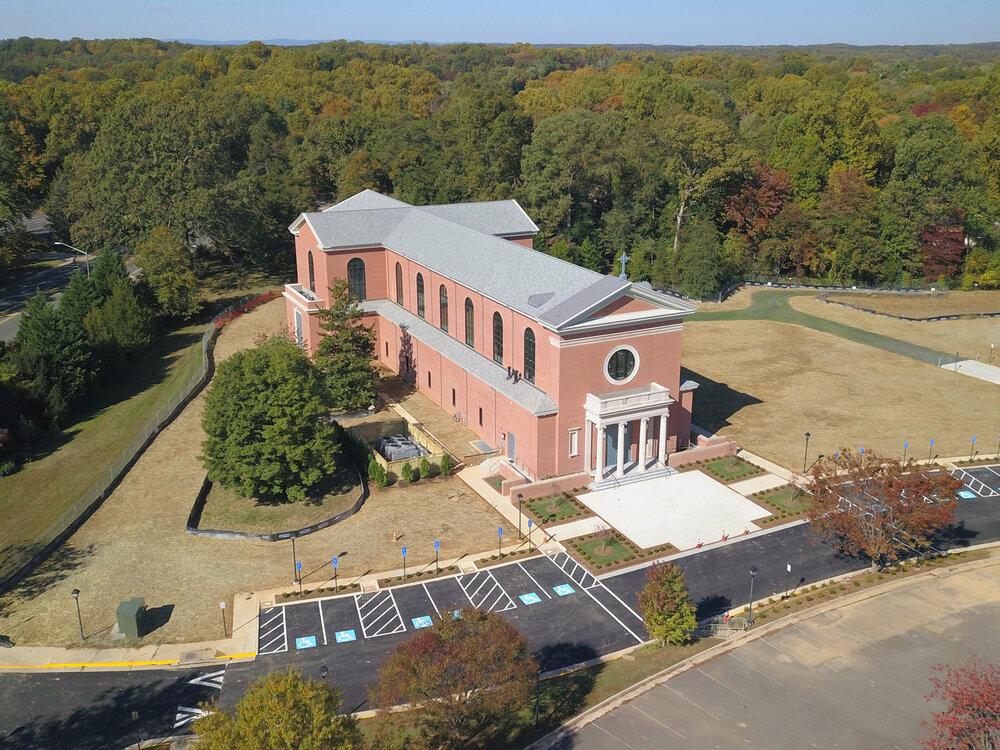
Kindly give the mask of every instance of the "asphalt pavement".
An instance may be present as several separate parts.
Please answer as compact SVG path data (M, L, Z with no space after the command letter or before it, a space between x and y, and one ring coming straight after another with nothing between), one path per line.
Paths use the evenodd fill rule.
M75 259L68 259L66 264L43 270L19 280L6 289L0 299L0 341L12 341L19 325L20 313L37 291L41 290L50 302L55 301L68 284L70 276L81 266L76 266Z

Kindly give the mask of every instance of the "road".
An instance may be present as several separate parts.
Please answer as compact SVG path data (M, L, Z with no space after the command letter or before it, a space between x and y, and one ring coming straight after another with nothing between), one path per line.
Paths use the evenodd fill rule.
M0 340L9 342L14 338L19 324L20 313L38 290L42 291L51 302L57 299L68 283L71 274L80 267L73 262L68 264L46 269L19 280L6 289L0 302Z
M595 579L566 555L558 555L495 566L475 574L428 581L371 594L276 606L261 613L259 655L254 662L231 664L226 669L219 702L233 706L253 680L273 670L294 667L318 679L322 665L329 667L329 680L341 686L347 711L367 709L366 689L382 660L428 618L470 604L498 611L518 627L546 670L554 670L632 646L647 636L635 611L636 594L644 584L644 569ZM60 736L58 746L70 748L123 747L135 741L129 711L138 710L144 738L186 732L187 722L174 728L180 706L193 707L198 702L184 692L193 672L153 672L54 674L0 674L0 746L18 748L49 746L44 738ZM757 602L801 582L808 584L862 568L863 562L842 555L812 537L804 524L753 536L678 559L701 617L745 604L749 600L750 566L757 567L754 596ZM972 469L965 488L973 497L959 500L955 533L941 545L951 549L1000 540L1000 493L1000 469Z

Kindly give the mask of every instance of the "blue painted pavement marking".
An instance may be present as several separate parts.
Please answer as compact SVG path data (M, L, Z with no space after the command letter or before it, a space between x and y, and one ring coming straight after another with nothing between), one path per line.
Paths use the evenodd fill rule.
M575 589L571 585L567 584L563 584L558 586L553 587L553 589L560 597L568 595L574 593Z
M525 605L529 605L541 602L540 596L533 592L525 595L520 595L519 598Z
M335 633L335 641L338 643L343 643L357 640L356 639L356 634L354 629L349 630L339 631Z
M316 636L308 636L304 637L296 638L295 645L296 643L296 649L301 649L312 648L316 647Z
M414 629L417 629L431 627L432 623L432 620L430 616L422 616L420 617L410 618Z
M978 496L973 492L966 490L960 490L957 494L964 499L974 499Z

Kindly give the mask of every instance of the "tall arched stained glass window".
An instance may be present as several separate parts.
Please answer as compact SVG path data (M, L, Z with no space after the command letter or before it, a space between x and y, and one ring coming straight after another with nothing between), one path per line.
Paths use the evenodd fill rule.
M448 296L446 287L442 284L439 290L439 304L440 326L441 330L448 332Z
M422 318L425 318L425 304L424 283L422 275L423 274L417 273L416 278L417 310L418 315Z
M402 307L404 303L403 288L403 277L401 264L397 261L395 268L396 296L396 302Z
M524 332L524 350L523 373L524 378L533 384L535 380L535 336L531 328L526 328Z
M352 296L359 300L366 300L366 282L365 265L363 260L359 258L354 258L349 261L347 266L349 290Z
M471 347L475 346L474 322L475 318L474 305L470 297L465 300L465 343Z
M499 364L503 364L503 321L499 312L495 312L493 316L493 360Z

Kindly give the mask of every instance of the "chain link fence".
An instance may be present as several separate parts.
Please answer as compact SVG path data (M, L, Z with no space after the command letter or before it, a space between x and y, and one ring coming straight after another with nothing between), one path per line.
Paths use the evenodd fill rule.
M171 422L211 378L214 368L212 353L217 335L224 325L240 315L279 296L280 290L260 295L247 295L216 316L204 329L201 340L201 361L198 368L185 382L178 386L173 396L145 423L125 450L111 461L99 479L70 507L38 537L27 552L19 551L17 555L0 560L0 592L8 590L38 566L91 515L124 477L161 430ZM24 556L33 552L32 557L25 562Z

